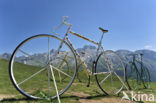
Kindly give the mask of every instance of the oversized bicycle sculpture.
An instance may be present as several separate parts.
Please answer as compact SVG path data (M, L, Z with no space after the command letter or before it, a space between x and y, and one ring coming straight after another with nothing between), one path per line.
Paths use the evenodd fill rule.
M139 87L143 87L145 89L150 88L150 81L151 83L150 73L148 69L144 64L143 59L143 54L141 53L137 54L130 54L126 56L126 58L128 62L128 65L127 63L125 70L126 68L126 82L129 89L130 90L134 89L138 89Z
M71 30L72 25L66 22L68 17L64 16L62 20L62 24L58 27L61 27L63 24L68 26L67 31L62 39L56 36L47 34L41 34L33 36L25 40L17 46L12 55L10 61L9 68L9 72L11 80L16 89L22 94L27 97L33 99L43 99L41 92L45 94L50 98L54 98L64 93L71 85L74 80L78 70L77 65L77 59L86 72L88 72L88 77L95 76L98 85L101 90L107 95L114 95L120 93L124 85L125 79L125 70L123 62L117 54L110 50L104 51L102 46L102 42L104 34L109 31L101 28L98 28L102 31L102 35L99 41L100 42L96 42L80 35L72 31ZM88 41L98 46L91 67L90 69L74 47L68 37L68 35L73 35Z

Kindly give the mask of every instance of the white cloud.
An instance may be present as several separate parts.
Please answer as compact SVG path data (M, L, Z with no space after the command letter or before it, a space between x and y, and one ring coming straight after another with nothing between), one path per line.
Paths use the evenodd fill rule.
M144 49L152 49L152 46L150 45L146 45L145 44Z

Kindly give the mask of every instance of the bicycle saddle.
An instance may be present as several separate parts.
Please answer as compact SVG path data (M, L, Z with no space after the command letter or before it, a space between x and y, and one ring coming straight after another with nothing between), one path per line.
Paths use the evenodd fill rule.
M99 27L99 28L103 33L107 33L109 31L104 29L103 28Z

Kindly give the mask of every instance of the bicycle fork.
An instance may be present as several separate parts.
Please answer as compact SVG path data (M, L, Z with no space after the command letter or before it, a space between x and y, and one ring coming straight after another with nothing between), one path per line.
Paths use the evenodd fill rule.
M88 76L88 80L87 87L89 87L90 86L91 76L93 76L95 72L95 61L93 61L92 65L93 63L92 68L92 73L90 75L90 72Z

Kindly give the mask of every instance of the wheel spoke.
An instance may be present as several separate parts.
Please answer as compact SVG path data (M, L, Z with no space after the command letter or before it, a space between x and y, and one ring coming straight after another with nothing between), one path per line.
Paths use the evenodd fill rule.
M107 66L107 67L102 63L101 62L101 61L98 62L104 67L109 68L107 63L106 62ZM109 69L108 69L109 71L111 70Z
M48 60L50 60L50 40L48 36Z
M113 72L118 78L123 85L124 83L120 77L116 72Z
M60 101L60 99L57 86L54 73L53 70L53 68L50 64L50 68L53 79L56 92L58 101L58 103L62 103Z
M125 84L123 80L122 82L122 79L118 76L116 72L113 73L118 77L120 81L125 87L129 92L129 90L128 88Z
M109 71L111 71L109 62L111 62L107 60L109 59L107 57L105 60Z
M48 68L48 94L50 97L50 70ZM48 36L48 63L50 59L50 40Z
M56 70L69 77L72 78L72 77L64 72L53 66L52 67Z
M94 73L94 75L106 74L110 74L112 72L101 72L97 73Z
M118 74L114 71L113 73L117 76L121 83L124 83Z
M50 89L51 85L50 84L50 69L48 69L48 94L50 97Z
M109 75L108 75L99 83L102 84L111 74L110 72Z
M112 89L111 93L113 93L115 91L113 87L114 87L113 79L112 75L113 77L113 72L110 74L112 74L111 77L111 82L110 80L111 84L111 89L112 87L111 91ZM116 70L115 69L114 70L112 61L108 61L110 62L109 67L111 70L112 71Z
M19 85L23 84L23 83L32 78L46 69L46 67L42 69L32 75L21 82L17 84Z

